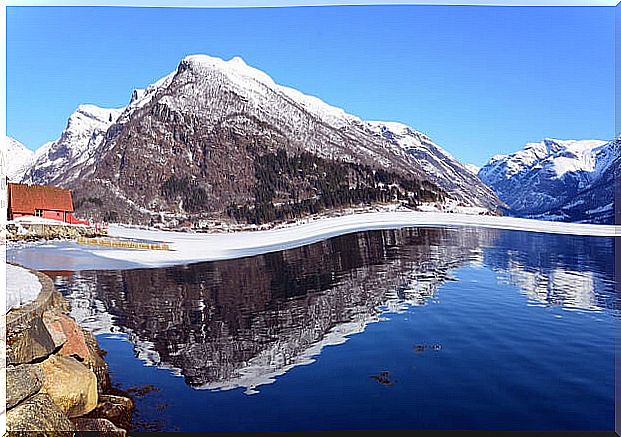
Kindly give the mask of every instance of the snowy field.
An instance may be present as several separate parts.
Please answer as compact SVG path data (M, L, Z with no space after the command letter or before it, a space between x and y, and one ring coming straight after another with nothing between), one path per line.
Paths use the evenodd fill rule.
M216 234L201 234L140 229L118 225L109 225L109 236L168 242L172 251L102 248L94 246L85 246L67 241L50 241L36 244L9 247L6 259L37 269L60 269L73 270L96 269L119 269L169 266L196 262L237 258L302 246L337 236L359 231L409 227L440 227L473 226L488 228L589 236L621 236L621 228L616 226L562 223L503 217L425 212L375 212L326 218L282 228L260 231L250 231Z
M38 278L26 269L8 264L6 264L6 312L12 309L35 300L40 292L42 287Z

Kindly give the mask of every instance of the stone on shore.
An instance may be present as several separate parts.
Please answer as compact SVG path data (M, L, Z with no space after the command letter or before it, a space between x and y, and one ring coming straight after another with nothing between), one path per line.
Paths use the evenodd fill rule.
M41 388L43 384L44 376L40 368L36 365L25 365L10 366L6 368L6 408L9 409L16 405L23 400L37 393Z
M82 329L75 320L64 314L52 310L44 313L43 318L45 324L59 350L58 354L62 356L70 356L75 358L95 373L98 383L98 391L103 392L109 387L109 377L107 365L103 359L101 351L94 336L89 332Z
M73 423L77 430L81 432L95 432L99 435L103 435L126 436L126 430L119 428L105 418L78 418L72 420Z
M110 421L120 428L128 428L131 423L131 418L134 407L134 403L130 398L122 396L104 394L99 396L99 402L97 406L87 417L104 418Z
M42 391L48 394L56 405L70 418L85 415L94 409L98 403L97 378L93 372L74 358L61 356L51 356L40 364L42 370L45 376L45 380L43 386Z
M59 352L62 356L72 356L81 361L86 361L89 357L90 353L85 341L84 333L81 327L73 319L68 316L60 313L57 317L55 326L62 331L66 339Z
M44 325L45 325L54 343L55 348L59 348L63 346L67 340L66 330L63 322L65 322L63 315L53 310L49 310L44 312L42 317Z
M55 350L55 345L51 336L40 317L36 317L24 322L24 325L12 332L8 333L6 342L6 346L7 365L30 363L37 359L44 358L51 354Z
M111 386L108 366L104 359L103 360L104 353L99 346L95 337L93 334L87 331L83 330L84 340L89 352L88 358L84 360L83 364L93 371L97 377L99 392L106 392Z
M6 416L6 424L7 430L12 436L14 433L25 432L29 433L35 431L41 434L45 431L49 433L67 431L75 431L75 427L62 411L52 400L48 394L42 393L38 393L15 407L7 411Z

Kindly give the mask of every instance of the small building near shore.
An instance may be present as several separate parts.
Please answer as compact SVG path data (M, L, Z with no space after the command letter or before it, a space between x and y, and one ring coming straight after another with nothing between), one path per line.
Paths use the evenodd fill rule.
M8 183L8 203L7 212L8 220L14 220L21 217L29 216L40 217L46 219L58 220L58 221L71 224L89 224L88 220L82 220L78 219L73 216L74 210L71 191L59 187L30 184Z

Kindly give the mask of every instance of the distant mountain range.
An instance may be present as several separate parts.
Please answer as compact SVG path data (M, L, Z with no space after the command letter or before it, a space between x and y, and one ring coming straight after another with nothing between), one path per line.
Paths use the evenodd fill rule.
M286 220L337 207L398 200L413 206L422 202L451 203L486 209L493 213L504 207L505 213L549 219L608 222L606 197L599 188L588 195L588 188L603 183L615 173L605 169L604 156L612 143L546 140L509 156L497 156L481 169L460 163L423 133L401 123L363 120L296 90L276 84L267 74L245 64L239 57L228 61L204 55L184 57L177 69L145 89L133 91L128 106L116 110L81 104L70 117L62 136L32 152L16 141L9 139L11 158L7 174L11 180L64 186L73 189L77 214L97 219L145 224L215 220L258 223ZM582 197L584 209L569 204L575 194ZM608 165L618 161L618 148L611 148ZM593 150L594 156L588 159L585 149ZM546 164L554 156L557 164Z
M506 155L496 155L477 173L481 180L493 189L508 206L508 212L515 216L549 220L614 224L614 195L615 177L619 178L620 139L611 141L585 140L581 141L548 139L538 143L529 143L522 150Z

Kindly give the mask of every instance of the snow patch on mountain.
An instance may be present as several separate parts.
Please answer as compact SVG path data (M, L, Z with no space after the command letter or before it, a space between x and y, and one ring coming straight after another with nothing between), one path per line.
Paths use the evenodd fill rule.
M174 71L158 80L144 89L135 89L132 94L130 101L127 107L122 109L122 111L118 118L118 123L123 123L128 121L131 114L143 107L151 101L157 93L159 91L169 85L177 71Z

